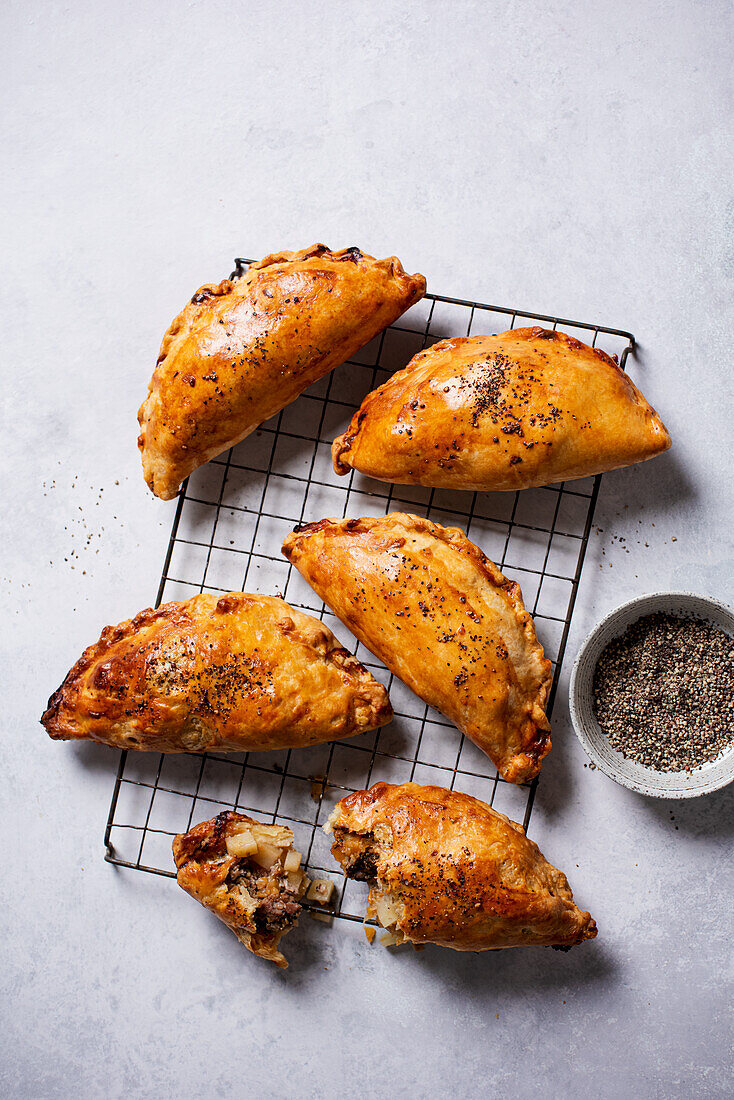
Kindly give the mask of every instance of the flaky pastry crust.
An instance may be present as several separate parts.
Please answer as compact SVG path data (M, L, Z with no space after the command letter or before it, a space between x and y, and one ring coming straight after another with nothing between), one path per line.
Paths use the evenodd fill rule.
M346 432L333 442L332 453L335 470L343 475L351 467L382 481L470 490L514 490L579 478L649 459L671 447L670 437L660 418L622 369L607 354L558 331L527 327L498 334L445 340L416 355L406 367L365 398Z
M284 540L283 553L352 632L425 702L441 711L490 757L504 778L520 784L534 778L551 746L548 723L544 709L551 683L551 667L537 639L532 618L523 605L521 591L457 528L446 528L411 514L393 513L377 519L327 519L298 528Z
M353 247L335 252L318 243L302 251L274 253L253 264L239 278L201 287L172 323L164 337L148 395L139 412L140 432L139 441L145 478L154 494L164 499L174 498L183 480L195 469L240 441L325 374L344 362L426 293L424 276L406 274L396 256L378 260Z
M300 902L308 880L300 870L289 874L284 864L286 855L292 851L293 833L288 827L265 825L246 815L233 812L223 812L213 819L199 824L186 833L177 835L172 845L179 886L222 920L250 951L284 969L289 965L279 949L280 938L297 922L301 909ZM231 853L242 836L252 839L253 854L244 857ZM265 859L258 852L255 836L261 841L260 851L269 852ZM301 853L295 853L299 864Z
M222 597L206 594L141 612L135 618L104 630L98 642L87 649L50 700L41 721L52 739L88 739L119 748L165 752L254 751L305 746L346 738L387 723L393 716L386 691L321 622L300 612L278 598L232 592Z
M458 950L480 951L519 946L572 946L597 936L596 925L589 913L578 910L565 875L547 862L536 845L525 837L522 827L472 796L434 786L375 784L370 790L356 792L339 801L325 829L336 837L331 851L349 876L371 882L369 915L374 915L395 936L394 942L435 943Z

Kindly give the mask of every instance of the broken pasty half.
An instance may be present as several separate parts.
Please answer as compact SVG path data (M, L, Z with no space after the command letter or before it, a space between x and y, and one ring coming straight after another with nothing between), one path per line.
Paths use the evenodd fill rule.
M183 480L197 468L249 435L256 427L290 403L310 385L348 359L425 294L425 277L405 273L397 257L377 260L354 247L334 252L318 244L297 252L281 251L250 265L239 278L201 287L172 323L164 337L148 395L139 412L140 432L139 441L145 479L155 495L167 500L175 496Z
M670 448L671 439L662 421L622 369L607 354L558 331L527 327L495 335L444 340L415 356L407 366L366 397L347 430L331 447L335 471L344 475L350 467L383 481L467 490L517 490L591 475L651 458Z
M547 862L536 845L526 838L522 827L472 796L434 786L376 784L369 790L356 792L340 800L324 828L335 836L331 851L349 877L370 883L368 912L390 933L387 943L434 943L458 950L480 951L519 946L572 946L597 936L596 924L589 914L578 909L565 875Z
M243 751L299 747L337 740L383 725L392 718L387 692L321 622L296 610L278 598L234 592L219 598L209 593L141 612L135 618L104 630L98 642L87 649L50 700L41 721L52 739L89 739L119 748L164 752Z
M503 777L518 784L534 778L551 746L545 707L551 683L551 666L538 642L531 614L526 611L518 585L507 578L459 528L447 528L410 514L392 513L380 518L328 519L298 528L284 540L283 553L355 636L424 701L439 710L489 756Z
M262 824L247 816L234 812L223 812L213 819L199 824L186 833L177 835L172 844L179 886L222 920L251 952L284 968L289 964L279 949L280 938L296 923L301 911L301 900L310 881L301 867L301 853L293 848L293 832L285 826Z

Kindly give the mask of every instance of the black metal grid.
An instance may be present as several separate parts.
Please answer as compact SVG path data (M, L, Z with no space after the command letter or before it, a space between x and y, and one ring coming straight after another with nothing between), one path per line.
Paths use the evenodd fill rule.
M241 590L281 595L293 605L320 617L389 690L396 717L389 726L348 740L306 749L247 754L162 754L122 752L104 835L108 862L173 878L172 836L229 808L292 827L308 873L336 881L335 916L362 921L367 886L345 880L328 851L330 841L321 828L339 797L379 780L431 782L472 793L528 827L537 782L519 788L501 779L490 761L437 712L418 699L348 632L279 552L283 538L297 523L338 515L380 515L394 509L412 512L463 529L520 587L555 673L547 712L551 714L601 477L512 493L472 493L386 485L353 471L343 479L332 472L330 442L344 429L364 396L419 350L447 336L489 333L534 323L560 328L617 356L623 368L635 341L631 333L598 325L429 294L342 367L331 373L236 447L190 475L179 496L156 603L206 592Z

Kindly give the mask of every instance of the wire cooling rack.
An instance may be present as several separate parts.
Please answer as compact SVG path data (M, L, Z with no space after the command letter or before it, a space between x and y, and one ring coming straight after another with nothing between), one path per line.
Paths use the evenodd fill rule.
M246 754L162 754L122 751L105 832L106 860L118 865L174 878L171 844L174 834L232 808L291 828L309 874L336 882L334 916L362 921L367 886L346 880L329 853L330 840L321 829L339 797L377 781L433 783L469 792L528 827L536 785L516 786L500 778L490 760L437 712L423 703L350 634L279 552L284 537L296 524L334 516L378 516L392 510L406 511L461 528L519 585L555 674L547 713L552 709L601 477L510 493L473 493L387 485L353 471L341 478L332 471L330 442L343 431L365 395L420 350L447 336L486 334L534 324L557 327L616 356L623 367L635 341L631 333L602 326L429 294L346 364L328 375L236 447L190 475L179 496L156 604L205 592L245 591L282 595L288 602L323 619L344 644L388 687L396 718L389 726L345 741L304 749ZM237 260L236 278L249 261Z

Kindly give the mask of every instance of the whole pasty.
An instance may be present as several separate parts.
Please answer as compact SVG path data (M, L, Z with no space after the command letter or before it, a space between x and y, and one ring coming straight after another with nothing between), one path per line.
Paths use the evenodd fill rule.
M222 920L249 950L283 968L289 964L278 948L281 937L296 923L301 910L300 903L309 881L300 866L301 854L293 849L293 832L285 826L261 824L248 816L233 812L223 812L213 819L201 823L186 833L177 835L172 844L179 886Z
M410 783L397 786L377 782L370 790L356 792L339 801L325 828L335 836L332 852L350 878L370 882L368 916L374 916L391 934L388 942L435 943L458 950L478 951L518 946L572 946L597 936L596 924L588 912L578 910L565 875L546 861L536 845L525 837L522 827L475 798L456 791Z
M608 355L560 332L528 327L496 335L445 340L416 355L407 366L366 397L346 432L334 441L332 452L335 470L343 475L351 467L382 481L469 490L516 490L595 474L648 459L670 448L671 438L659 417L622 369Z
M220 598L209 594L143 611L133 619L105 629L97 643L87 649L50 700L41 721L52 739L88 739L120 748L163 752L246 751L299 747L349 737L387 723L393 716L386 691L321 622L292 608L279 598L232 592Z
M459 529L444 527L413 515L393 513L377 519L327 519L298 528L284 541L283 552L349 629L426 703L437 708L489 756L503 777L518 784L534 778L551 744L544 707L551 684L551 668L536 637L533 621L523 604L520 590Z
M182 481L195 469L246 437L259 425L294 400L303 390L349 358L426 293L423 275L407 275L396 256L378 261L355 247L335 252L319 244L299 252L279 252L251 265L239 278L201 287L171 325L164 337L148 396L139 413L141 450L145 479L155 495L167 500L175 496Z

